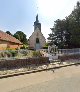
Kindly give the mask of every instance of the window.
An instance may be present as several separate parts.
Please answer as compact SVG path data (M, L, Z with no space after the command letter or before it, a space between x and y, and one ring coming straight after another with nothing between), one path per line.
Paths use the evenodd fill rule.
M39 43L39 38L36 38L36 43Z

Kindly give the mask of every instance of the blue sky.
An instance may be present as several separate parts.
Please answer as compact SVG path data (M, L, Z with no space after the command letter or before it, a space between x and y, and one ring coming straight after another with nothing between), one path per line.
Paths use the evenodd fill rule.
M54 25L54 21L58 19L62 19L69 15L74 8L75 5L78 0L0 0L0 30L7 31L9 31L14 34L17 31L23 31L27 36L28 38L31 35L34 30L33 26L34 20L35 22L35 17L38 12L39 15L39 20L42 24L42 31L43 35L47 38L49 33L51 32L50 28Z

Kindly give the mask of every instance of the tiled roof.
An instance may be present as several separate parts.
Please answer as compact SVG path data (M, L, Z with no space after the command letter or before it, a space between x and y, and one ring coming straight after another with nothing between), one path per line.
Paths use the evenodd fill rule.
M3 40L15 43L22 44L19 40L12 36L0 30L0 40Z

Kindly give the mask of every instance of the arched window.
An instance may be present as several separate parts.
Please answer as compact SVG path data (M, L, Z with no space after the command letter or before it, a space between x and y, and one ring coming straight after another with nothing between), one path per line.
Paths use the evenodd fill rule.
M36 43L39 43L39 38L36 38Z

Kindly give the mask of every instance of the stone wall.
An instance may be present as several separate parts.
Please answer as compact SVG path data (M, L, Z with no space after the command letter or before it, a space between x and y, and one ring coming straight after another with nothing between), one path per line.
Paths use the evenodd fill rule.
M73 59L75 59L80 60L80 54L74 54L70 55L66 55L58 56L58 60L59 58L62 62L68 60L66 61Z
M45 38L39 29L36 29L36 32L35 30L29 38L29 45L30 47L35 49L36 42L36 38L39 38L39 40L41 48L43 48L44 47L46 43L46 39Z
M34 58L22 59L12 60L8 60L0 61L0 69L9 69L16 68L25 67L30 65L34 65L37 66L41 64L45 64L49 63L49 58L47 57L42 57L38 58Z

